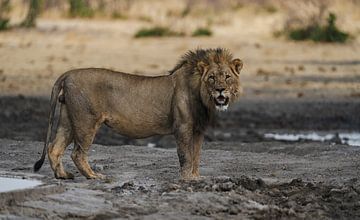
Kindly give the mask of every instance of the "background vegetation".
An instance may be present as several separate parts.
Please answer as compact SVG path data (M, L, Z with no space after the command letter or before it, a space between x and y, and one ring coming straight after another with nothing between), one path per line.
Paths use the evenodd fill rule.
M295 40L312 40L316 42L338 42L343 43L349 38L349 34L342 31L337 27L335 23L336 19L336 15L332 13L331 12L328 16L327 21L328 23L324 26L322 26L316 23L311 25L312 26L303 27L296 29L289 30L288 34L287 32L289 38Z
M133 34L135 38L145 37L184 36L213 36L216 32L213 27L230 23L250 13L257 15L266 21L268 15L275 19L272 26L275 36L283 35L292 40L312 40L318 42L346 42L350 36L356 36L360 31L360 24L352 21L360 19L360 2L356 0L304 0L294 1L272 0L171 0L164 1L160 0L67 0L60 1L51 0L0 0L0 31L14 26L35 27L37 17L52 18L114 19L143 21L144 25ZM13 13L22 19L16 23ZM27 8L19 14L17 8Z

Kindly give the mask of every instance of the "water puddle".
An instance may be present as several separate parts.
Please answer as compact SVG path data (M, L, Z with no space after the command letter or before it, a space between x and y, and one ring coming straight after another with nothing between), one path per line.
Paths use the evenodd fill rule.
M32 188L34 187L42 184L42 182L37 180L20 179L16 178L0 177L0 193L3 192L5 192L17 190Z
M283 141L295 141L293 142L304 140L313 141L326 142L324 141L339 143L346 144L352 146L360 146L360 133L356 132L346 133L320 134L322 133L310 132L312 133L292 134L267 133L263 136L268 139L271 139Z

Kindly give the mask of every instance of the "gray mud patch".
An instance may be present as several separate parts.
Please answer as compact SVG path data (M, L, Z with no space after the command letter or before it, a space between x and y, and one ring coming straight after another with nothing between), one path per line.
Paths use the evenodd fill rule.
M104 127L98 133L95 143L116 146L105 146L94 144L90 149L89 161L94 170L107 176L106 180L87 180L79 174L70 157L72 145L66 150L63 160L65 169L75 174L75 180L55 180L47 159L37 178L50 188L36 187L32 190L21 191L16 194L0 194L0 218L85 219L135 218L146 219L299 219L360 219L360 147L343 145L339 142L330 143L300 142L291 143L266 140L262 134L269 132L305 131L312 128L321 131L338 130L357 130L360 122L358 115L359 101L277 101L248 101L244 100L227 112L219 115L213 127L207 133L201 157L200 173L205 177L197 181L184 182L179 180L179 166L174 141L171 137L158 137L142 140L127 139ZM49 103L47 99L32 97L0 97L0 137L9 139L0 139L0 171L5 172L31 174L34 162L40 157L47 125Z
M303 131L310 130L327 131L336 130L355 131L359 130L360 118L357 113L360 106L360 100L320 100L322 101L310 100L242 100L230 108L229 111L219 114L211 129L206 134L206 141L225 141L256 142L268 141L262 134L280 130L284 131L293 130L298 130ZM0 110L0 138L5 138L19 140L43 141L46 131L50 105L48 99L40 97L9 96L7 97L0 97L0 104L2 107ZM157 137L139 140L130 139L113 132L110 128L103 126L96 135L95 143L107 145L122 145L126 144L135 145L146 145L148 144L163 148L175 148L175 143L171 136Z
M360 182L356 179L352 179L341 186L336 186L313 182L304 182L300 179L294 179L289 182L273 184L265 183L261 178L250 178L246 176L234 177L221 176L223 177L207 177L202 180L186 182L180 181L162 184L159 189L150 189L141 184L131 181L107 190L109 183L101 182L102 188L93 189L85 184L80 184L84 187L75 186L71 183L67 184L67 189L64 193L45 195L42 199L30 200L20 203L15 201L10 205L2 207L2 212L23 217L48 218L87 218L91 219L104 218L138 218L155 219L212 218L221 219L225 218L236 219L304 219L355 219L360 217ZM22 213L17 212L22 207Z
M342 186L336 186L313 182L304 182L300 179L294 179L289 182L274 184L267 184L261 178L256 179L245 176L239 177L219 177L186 183L169 185L168 192L172 195L182 192L193 192L192 197L198 198L197 203L193 202L191 208L191 213L201 216L222 217L229 215L246 215L247 217L263 219L276 219L303 218L307 219L332 218L336 219L341 218L352 219L360 217L360 211L356 211L360 208L359 198L360 182L355 178L350 180ZM218 196L218 203L206 200L206 196L211 194L213 198Z
M303 143L289 144L276 142L254 143L211 142L205 144L202 154L200 172L204 177L197 181L182 181L178 179L178 163L175 149L162 149L143 146L107 146L95 145L91 147L89 159L92 167L108 177L104 180L87 180L78 173L70 158L71 148L66 151L63 160L66 169L76 175L74 180L55 180L47 159L37 178L47 184L61 188L63 191L45 193L21 199L13 199L8 203L0 205L0 217L38 218L49 219L100 219L115 218L174 219L295 219L360 219L360 175L359 148L343 145L330 145L323 143ZM0 139L0 169L7 172L31 174L32 165L38 158L42 148L42 142L18 141Z

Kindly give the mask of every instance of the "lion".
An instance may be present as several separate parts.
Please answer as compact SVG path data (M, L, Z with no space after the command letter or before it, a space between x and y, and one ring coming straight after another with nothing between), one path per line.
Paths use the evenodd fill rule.
M70 70L59 77L53 87L50 101L51 105L47 134L41 158L34 164L34 172L38 171L43 164L47 152L50 164L56 178L63 179L73 179L74 175L63 168L62 157L67 146L73 142L74 146L71 157L81 174L90 179L105 178L102 174L93 172L88 162L88 151L100 126L104 124L121 134L131 138L144 138L155 135L174 135L177 143L177 153L180 165L180 177L185 180L199 178L199 172L200 152L204 137L204 133L216 111L225 111L231 103L235 102L241 94L240 72L244 63L239 59L233 59L232 55L228 50L220 48L213 49L197 49L186 53L168 75L149 77L118 72L107 69L93 68ZM60 113L54 140L50 143L52 130L57 103L60 103Z

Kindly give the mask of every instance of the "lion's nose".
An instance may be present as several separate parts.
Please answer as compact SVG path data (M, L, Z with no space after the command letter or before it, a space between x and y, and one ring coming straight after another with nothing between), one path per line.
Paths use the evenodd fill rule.
M224 90L225 92L225 88L217 88L216 91L217 91L221 94Z

